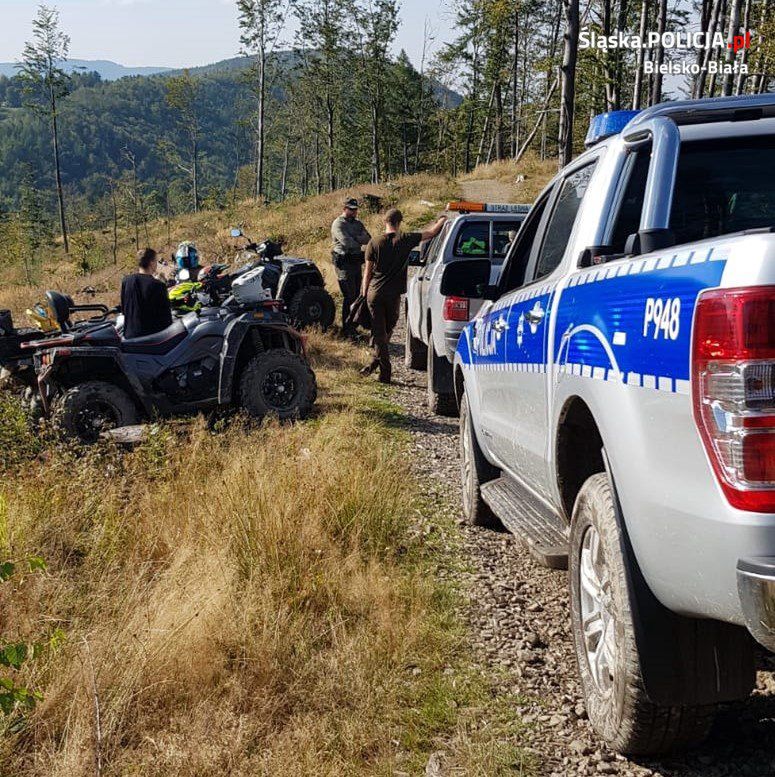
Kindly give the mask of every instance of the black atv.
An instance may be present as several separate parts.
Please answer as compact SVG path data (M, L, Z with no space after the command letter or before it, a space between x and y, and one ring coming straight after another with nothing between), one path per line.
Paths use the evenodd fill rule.
M7 310L0 310L0 388L7 389L20 396L24 405L34 418L40 416L40 406L33 354L29 348L22 348L22 344L44 340L52 336L41 329L34 327L16 328L11 312ZM70 325L73 330L87 329L105 322L110 315L117 313L117 309L110 310L102 304L75 305L70 297L64 296L69 308L68 320L75 315L86 313L95 314L86 319L74 322Z
M243 249L242 254L249 262L231 275L232 279L260 266L265 267L264 282L274 298L281 300L285 303L291 321L300 328L318 326L324 331L333 324L335 316L335 302L325 287L325 282L317 265L310 260L284 256L282 246L270 240L266 240L258 244L243 234L242 230L236 228L231 230L232 238L245 237L247 243Z
M306 359L303 340L273 300L259 305L210 308L178 318L169 328L150 336L123 340L113 324L103 324L84 329L72 329L67 298L55 292L46 292L61 331L55 335L25 344L35 350L34 365L44 414L52 418L63 433L87 443L95 442L105 430L137 424L141 421L230 407L240 408L256 419L271 415L284 419L304 418L310 411L317 396L316 378Z

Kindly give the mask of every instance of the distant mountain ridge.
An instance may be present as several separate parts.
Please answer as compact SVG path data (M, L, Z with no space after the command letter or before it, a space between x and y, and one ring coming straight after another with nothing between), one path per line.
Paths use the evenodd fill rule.
M64 68L70 72L81 70L87 72L97 72L104 81L111 81L130 76L148 76L171 72L173 68L163 67L129 67L107 60L93 60L69 59ZM17 63L0 62L0 76L12 77L17 74Z

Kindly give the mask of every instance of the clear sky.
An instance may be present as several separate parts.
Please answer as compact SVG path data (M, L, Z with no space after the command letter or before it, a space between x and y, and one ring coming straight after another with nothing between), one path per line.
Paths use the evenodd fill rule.
M79 59L107 59L129 66L156 66L185 67L205 64L236 56L239 52L235 0L48 0L48 4L59 7L63 29L71 36L71 57ZM402 23L397 37L396 50L405 49L417 65L421 57L424 25L427 18L435 33L437 45L449 38L451 26L450 2L442 0L403 0ZM0 61L17 61L25 43L30 36L31 24L38 2L27 0L0 0ZM288 38L293 35L289 26Z

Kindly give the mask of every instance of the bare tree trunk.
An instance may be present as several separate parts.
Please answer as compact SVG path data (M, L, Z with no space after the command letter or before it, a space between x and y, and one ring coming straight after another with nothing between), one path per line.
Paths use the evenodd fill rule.
M502 160L505 156L504 152L503 131L504 122L503 117L504 113L503 108L502 85L498 79L495 85L495 120L494 143L495 156L497 160Z
M118 209L115 184L112 180L109 182L112 212L112 252L113 264L117 265L118 233Z
M65 214L64 198L61 174L60 156L58 130L57 106L53 83L49 89L50 100L51 122L55 169L55 179L57 194L59 221L65 254L69 254L69 242Z
M700 71L695 81L693 96L696 100L702 98L704 94L708 63L709 65L712 49L707 47L703 53L702 62L700 66ZM711 41L718 27L721 9L722 0L713 0L713 5L711 13L708 31L709 40Z
M562 15L563 15L564 3L558 1L551 42L549 56L549 60L551 64L551 70L547 70L546 75L546 90L545 94L548 94L550 87L550 74L554 67L554 61L556 53ZM548 125L548 111L545 110L542 115L541 160L545 159L547 155Z
M513 31L514 35L513 40L514 53L512 62L511 95L511 117L510 140L510 157L516 156L518 145L518 76L519 54L519 6L516 6L514 13L514 27Z
M256 199L261 203L264 199L265 190L264 186L265 166L265 108L266 86L266 56L265 45L262 39L261 50L258 56L258 96L259 100L258 113L257 144L256 185Z
M407 124L406 119L403 119L401 125L402 147L402 152L403 172L405 175L409 173L409 158Z
M541 126L542 117L548 108L552 97L559 83L559 77L555 79L547 93L543 107L534 126L527 136L515 159L517 163L522 159L539 130Z
M655 53L654 72L650 102L651 106L662 101L662 87L663 77L660 69L664 60L664 49L660 41ZM664 34L666 26L667 12L667 0L659 0L658 11L658 26L657 31L660 36Z
M428 47L430 40L430 29L428 20L426 16L423 31L423 44L419 74L420 78L420 89L418 101L417 124L417 132L415 141L414 168L415 173L419 170L421 146L424 127L425 113L425 67Z
M749 56L749 48L744 48L742 52L741 63L741 70L738 74L736 81L734 93L741 96L744 92L746 76L742 71L747 68ZM742 28L746 35L750 29L751 0L745 0Z
M643 86L643 73L645 48L639 47L636 54L637 60L634 85L632 106L633 110L637 110L641 108L641 102ZM639 34L640 40L644 40L646 36L646 32L649 8L649 0L641 0L641 6L639 28Z
M379 123L379 108L377 99L372 101L371 110L371 127L372 149L372 183L377 184L381 182L381 165L380 146Z
M579 24L579 0L564 0L565 24L563 61L561 67L561 87L559 133L559 164L562 168L569 163L573 156L573 137L576 69L578 50Z
M731 0L731 5L729 17L728 40L730 43L738 33L740 24L740 0ZM731 72L725 72L722 85L722 96L732 96L734 75L731 71L731 67L735 57L734 48L728 48L726 54L725 63L730 69Z
M472 85L469 100L469 105L465 143L465 155L464 162L465 174L471 171L471 145L473 141L474 116L478 91L478 49L475 49L473 54L472 67Z
M476 158L475 166L477 166L481 163L484 151L485 144L489 132L490 120L495 97L495 91L496 85L493 84L486 114Z
M280 198L282 202L286 199L287 191L287 180L289 161L289 145L290 143L289 136L286 137L284 148L283 163L281 175Z
M761 5L761 11L759 23L757 27L757 31L759 40L757 55L756 72L756 79L752 86L753 93L763 93L765 84L765 79L766 57L761 35L767 21L769 4L768 0L762 0Z
M197 138L195 136L192 140L192 175L194 212L197 213L199 209L199 155L199 150Z
M614 78L611 67L612 53L607 49L602 50L606 105L606 111L613 111L615 102L613 91L613 84ZM611 35L612 19L611 0L603 0L602 5L602 19L603 35L607 37ZM566 21L567 19L567 0L563 0L566 11Z
M327 95L326 102L327 130L328 158L328 182L329 190L332 191L336 189L335 155L335 130L334 123L335 119L334 104L330 95Z
M727 18L727 4L726 0L722 0L719 20L717 28L720 31L725 29ZM717 71L711 74L708 86L708 96L714 97L715 95L717 80ZM713 51L712 58L718 64L723 60L723 56L717 49Z
M317 132L315 134L315 168L316 192L319 196L322 192L322 185L320 159L320 138Z
M624 64L624 51L617 48L616 55L616 59L614 100L615 110L621 109L623 90ZM619 6L617 24L618 30L625 31L627 27L628 5L626 0L619 0Z

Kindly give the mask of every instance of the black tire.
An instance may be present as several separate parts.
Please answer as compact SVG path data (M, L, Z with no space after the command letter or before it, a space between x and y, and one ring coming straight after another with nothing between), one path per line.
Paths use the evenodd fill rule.
M436 355L432 339L429 338L427 349L426 363L427 367L427 405L434 414L449 417L455 417L459 414L455 396L453 393L440 392L436 391L434 378L437 369L444 368L444 365L439 365L441 358ZM447 362L447 366L451 367Z
M336 309L334 301L330 294L323 288L316 286L310 286L299 289L292 297L288 306L289 317L296 327L303 328L319 326L324 332L334 323Z
M252 418L261 419L269 415L285 420L294 420L306 417L310 412L317 398L317 387L314 373L302 357L286 349L275 349L256 355L245 366L239 379L239 404Z
M427 367L427 347L420 339L415 337L411 334L407 312L405 326L405 344L404 363L406 368L419 371L424 371Z
M618 522L610 483L605 473L597 473L586 480L576 500L572 520L569 563L572 631L585 702L590 722L596 732L613 750L626 754L654 755L687 748L704 740L713 722L716 707L654 704L648 699L640 669L641 664L635 635L634 610L627 578L625 547ZM601 636L595 640L598 629L588 628L592 623L599 624ZM652 635L654 639L671 640L671 634L665 633L663 637ZM599 617L594 602L602 600ZM590 591L601 591L605 595L597 598ZM584 620L588 625L585 639Z
M108 430L136 424L139 418L137 408L129 394L116 385L101 381L91 381L76 386L66 391L55 403L53 414L54 425L67 437L77 440L85 444L92 444L98 441L102 433Z
M502 523L481 497L481 486L490 481L494 480L500 476L500 470L486 459L479 445L473 428L470 409L467 397L463 392L460 407L459 452L461 464L462 504L464 517L469 524L494 529L502 529Z

